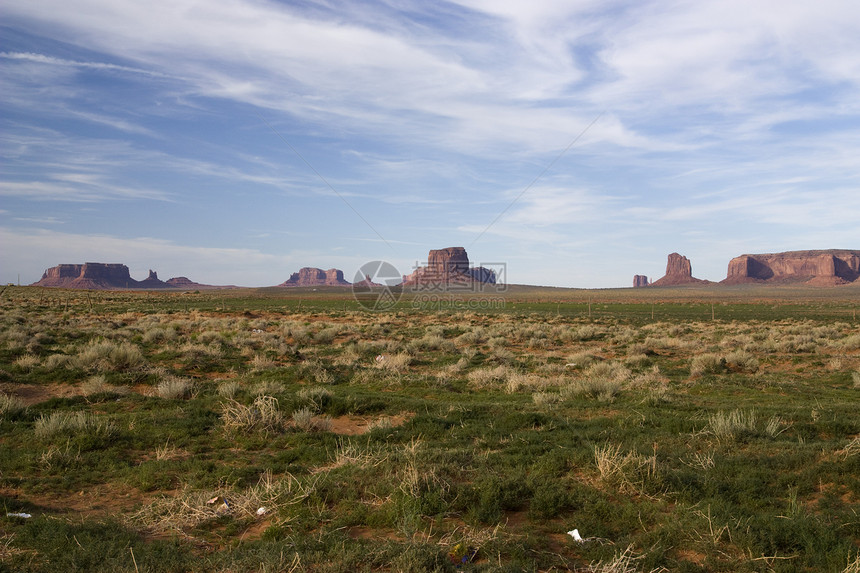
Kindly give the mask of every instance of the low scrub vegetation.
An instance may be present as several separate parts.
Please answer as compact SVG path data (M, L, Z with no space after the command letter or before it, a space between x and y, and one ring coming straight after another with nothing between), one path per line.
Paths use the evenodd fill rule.
M406 302L389 313L363 312L347 295L325 292L77 293L8 287L0 307L0 570L35 572L60 571L442 571L721 572L858 571L860 534L860 416L856 408L860 378L860 327L844 299L735 300L711 307L679 290L680 301L558 300L517 294L504 309L483 312L417 311Z

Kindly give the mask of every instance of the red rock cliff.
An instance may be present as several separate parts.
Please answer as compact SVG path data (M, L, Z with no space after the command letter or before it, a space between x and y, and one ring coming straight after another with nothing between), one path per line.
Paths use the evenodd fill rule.
M350 283L343 278L343 271L336 269L323 270L318 268L306 267L301 269L297 273L293 273L288 280L278 286L290 287L295 286L350 286Z
M848 250L812 250L765 254L747 254L736 257L729 262L726 280L720 281L725 284L735 284L761 282L784 283L800 282L823 285L833 285L844 284L856 281L860 275L860 251Z
M137 281L131 278L128 267L123 264L88 263L81 264L63 264L47 269L44 273L41 280L32 285L36 286L101 290L109 290L131 288L165 288L170 286L158 279L156 273L151 270L148 278L143 281Z
M443 249L430 250L427 259L427 266L418 267L413 273L403 278L403 285L424 288L436 288L443 289L477 283L496 284L496 276L494 271L481 267L470 268L470 264L466 250L462 247L451 247Z

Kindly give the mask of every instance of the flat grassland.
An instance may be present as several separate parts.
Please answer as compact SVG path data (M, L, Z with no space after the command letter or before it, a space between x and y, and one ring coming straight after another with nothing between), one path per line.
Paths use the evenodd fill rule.
M344 289L270 289L188 292L88 292L7 286L0 297L0 571L261 571L591 571L809 571L860 572L860 289L853 286L821 289L757 287L591 290L514 287L501 294L405 296L388 312L365 312Z

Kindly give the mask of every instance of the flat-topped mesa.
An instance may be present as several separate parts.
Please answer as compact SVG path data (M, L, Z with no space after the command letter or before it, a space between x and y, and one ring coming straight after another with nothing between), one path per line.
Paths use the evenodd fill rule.
M83 264L61 264L46 270L40 280L31 286L37 286L78 289L107 290L134 288L169 288L168 284L158 279L156 273L150 270L149 277L143 281L137 281L131 278L128 267L124 264L112 263L111 264L87 262Z
M349 286L352 284L344 279L343 271L336 269L323 270L319 268L309 267L301 268L298 273L292 273L289 279L277 286L286 287L328 286Z
M764 282L769 283L804 283L813 285L832 286L854 282L860 278L860 250L837 250L815 250L762 254L746 254L732 259L728 266L727 277L721 284L736 284Z
M494 271L481 267L471 268L466 250L462 247L449 247L444 249L430 250L427 259L427 266L417 267L413 274L403 276L403 285L422 288L444 289L450 287L461 287L473 283L496 284L496 276Z
M671 253L668 258L665 276L650 284L650 286L673 286L703 284L709 284L710 281L699 279L692 276L692 270L690 261L685 257L677 253Z
M646 287L650 285L649 280L647 276L641 275L634 275L633 283L633 287L635 288Z

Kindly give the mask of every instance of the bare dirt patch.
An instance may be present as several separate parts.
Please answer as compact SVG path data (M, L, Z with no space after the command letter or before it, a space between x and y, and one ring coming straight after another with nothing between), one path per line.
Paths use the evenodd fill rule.
M84 395L83 390L77 386L66 384L39 385L33 384L4 383L0 385L0 392L17 397L27 406L29 406L43 402L53 398L66 398Z
M345 415L331 419L331 431L336 434L343 435L358 435L366 433L373 425L383 423L386 419L392 428L403 424L415 415L411 413L373 418L361 417Z

